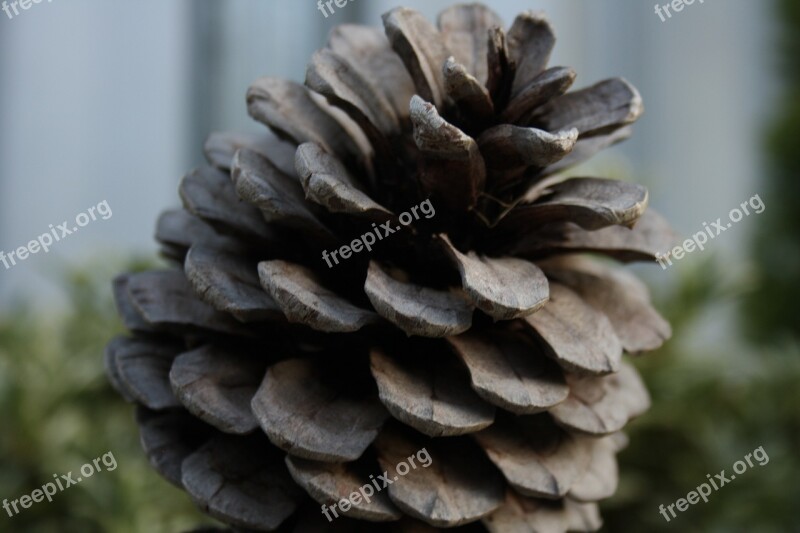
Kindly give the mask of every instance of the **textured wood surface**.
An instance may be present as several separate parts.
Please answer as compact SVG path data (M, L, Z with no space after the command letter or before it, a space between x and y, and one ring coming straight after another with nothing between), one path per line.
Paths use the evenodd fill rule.
M241 254L246 252L248 244L228 235L221 234L204 221L185 210L169 210L162 213L157 222L155 238L164 246L182 249L180 256L181 261L190 247L197 244L209 249Z
M629 420L644 413L650 406L649 394L635 368L623 362L618 373L598 378L585 376L567 375L570 388L570 396L563 402L552 408L550 413L559 424L571 430L596 435L607 435L621 430Z
M469 117L470 124L476 128L487 125L492 121L494 114L494 106L489 92L468 70L463 64L456 62L455 58L451 56L447 60L443 68L444 76L445 90L449 98L453 100L462 117Z
M280 136L297 145L307 142L316 142L333 153L348 154L358 154L361 150L346 129L313 98L307 88L297 83L270 77L257 79L250 87L247 94L247 103L250 116L268 126Z
M406 8L398 7L383 14L383 23L387 37L393 49L402 60L414 83L417 95L423 99L432 102L438 107L444 103L444 79L442 67L450 54L441 35L431 23L419 12Z
M344 370L332 369L310 360L291 359L271 366L252 401L252 408L264 431L273 443L293 455L306 459L335 462L357 460L376 436L389 414L379 401L373 385L344 374Z
M263 218L259 209L242 201L237 195L228 173L209 167L202 167L193 171L183 178L179 187L180 196L186 209L224 233L239 235L247 239L258 242L268 241L274 232Z
M273 530L292 514L302 499L304 494L293 482L283 461L282 455L268 444L263 436L251 437L234 437L219 435L185 459L182 465L182 482L195 503L214 517L236 526L261 530Z
M436 449L426 448L432 460L428 467L412 469L404 476L399 476L396 466L418 452L423 446L419 439L415 439L409 435L393 429L387 429L381 433L375 443L381 467L388 472L388 478L394 482L388 487L389 494L396 505L408 514L436 527L452 527L476 520L492 512L501 504L503 497L503 483L500 475L474 444L462 440L442 439L436 442Z
M555 499L565 496L575 482L581 478L588 469L591 461L590 444L586 437L575 437L558 427L545 415L530 417L503 418L485 430L476 434L474 438L485 451L490 460L498 467L512 488L522 495Z
M357 307L323 285L316 274L307 267L279 260L259 262L258 271L262 286L282 310L288 321L306 324L319 331L330 332L349 332L356 331L368 324L378 322L378 317L373 312Z
M443 337L460 333L467 330L471 326L473 309L466 297L460 293L435 290L392 278L376 261L370 263L364 290L376 311L407 334L428 337Z
M601 178L572 178L551 186L533 203L526 203L517 205L502 222L505 227L513 226L534 230L548 224L564 223L568 222L589 230L596 230L615 225L633 226L646 210L649 198L647 189L637 184Z
M550 175L558 173L591 159L594 155L607 148L628 139L632 135L633 131L632 126L625 126L605 134L600 134L584 138L579 138L571 152L559 161L554 163L543 170L542 175Z
M305 198L325 207L329 212L363 216L376 220L386 220L392 212L376 202L367 194L362 186L336 157L327 153L319 145L312 143L306 143L298 147L296 155L296 170L305 193Z
M176 395L182 404L193 414L210 425L225 433L244 435L256 430L258 423L251 409L251 401L266 372L267 362L265 358L212 346L206 346L181 354L176 358L169 373L169 380Z
M313 55L306 72L306 85L316 92L326 97L329 102L341 109L358 125L376 149L378 154L386 154L386 138L400 134L400 121L386 96L374 88L347 59L328 49L320 49Z
M502 116L505 121L512 124L521 124L530 122L527 119L539 106L553 98L564 94L570 88L576 77L574 69L567 67L552 67L542 72L530 80L525 86L520 88L503 111Z
M483 521L490 533L567 533L568 521L564 507L561 502L525 497L509 489L503 506Z
M622 353L622 346L607 317L590 306L573 291L562 285L550 281L550 301L540 310L524 319L536 332L550 349L545 352L568 371L593 375L605 375L619 370Z
M651 305L648 290L642 282L628 271L581 257L571 257L563 260L546 263L543 267L549 276L568 286L576 292L590 305L608 317L625 350L630 353L636 354L657 349L671 336L671 327Z
M114 299L117 311L126 329L133 332L144 333L152 333L155 329L153 325L146 321L134 304L129 289L130 274L122 274L115 277L112 284Z
M495 409L479 397L470 387L468 375L454 358L443 354L432 356L426 354L416 357L412 354L401 353L394 357L379 350L372 350L370 357L372 374L378 385L381 401L395 418L432 437L452 436L475 432L489 426L494 420Z
M490 533L550 533L587 532L597 531L602 525L597 504L581 504L567 499L557 502L525 497L509 489L504 503L499 509L482 521Z
M157 329L178 333L183 332L203 333L204 331L221 334L255 336L255 333L228 315L217 311L197 297L183 272L178 270L157 270L131 275L128 282L128 290L132 304L145 321Z
M554 30L544 15L528 11L519 15L513 23L508 33L508 45L511 58L516 64L516 75L513 82L512 95L516 96L547 67L555 42Z
M369 475L378 473L378 464L373 461L361 461L353 463L330 463L306 460L288 455L285 460L290 473L296 482L312 497L320 504L333 505L344 499L350 500L351 507L345 512L340 508L336 510L341 516L373 522L383 522L399 520L403 515L390 499L387 491L374 491L367 502L358 492L365 484L371 486ZM351 498L351 494L359 494L355 501Z
M588 468L584 473L570 488L569 497L579 502L595 502L609 498L616 492L619 479L616 456L617 448L613 436L597 439L590 439L590 450L591 460Z
M160 411L152 411L139 406L136 413L136 420L139 427L141 444L148 459L153 468L168 481L179 488L183 488L182 477L182 464L185 458L192 454L196 449L208 440L212 433L211 428L205 425L182 409L171 409Z
M461 276L463 290L476 306L495 320L507 320L532 314L545 305L549 298L549 289L547 280L541 269L529 261L512 257L495 258L478 255L474 252L462 253L450 243L446 236L442 236L442 241L448 254L456 265Z
M515 252L527 256L537 256L547 251L551 253L580 252L599 253L621 261L655 261L657 254L663 253L674 245L677 237L663 217L650 208L638 219L634 227L612 226L594 231L587 231L572 223L555 224L549 227L534 239L524 239L515 245Z
M488 168L499 170L506 170L532 166L537 167L545 167L558 161L570 153L578 139L578 130L572 129L552 133L534 128L521 127L508 124L504 124L485 130L477 140Z
M533 122L550 131L577 128L582 136L605 133L635 122L644 111L642 99L636 88L622 78L613 78L579 91L575 91L553 99L538 109L532 118Z
M466 209L476 205L478 194L484 189L486 177L486 168L477 143L474 139L441 117L436 108L430 103L414 95L410 105L413 137L421 156L419 181L424 190L453 209Z
M116 392L122 396L128 402L134 403L134 396L128 389L128 387L121 377L117 365L117 351L128 342L128 338L124 336L116 336L105 346L103 359L105 375Z
M204 154L209 164L225 171L230 171L235 153L240 149L245 148L256 152L267 158L284 173L291 174L294 168L294 157L296 146L292 143L281 139L268 130L258 133L232 132L214 132L209 135L204 145Z
M401 59L392 49L383 29L352 24L343 24L334 27L331 31L328 42L328 47L341 56L349 58L351 64L365 80L370 82L375 91L385 95L392 107L397 120L402 124L407 123L409 102L415 91L414 84Z
M508 411L518 414L532 414L544 411L566 399L569 391L562 373L558 365L544 355L542 350L532 341L519 334L508 332L487 332L485 333L466 333L458 336L448 337L447 340L466 366L470 374L472 386L476 393L490 403Z
M489 44L488 33L493 28L504 28L504 22L497 14L485 5L475 3L471 4L457 4L447 8L440 12L437 21L437 25L444 38L445 44L458 62L466 67L468 73L476 79L481 85L486 85L488 78L488 70L487 61Z
M136 402L150 409L157 410L181 406L170 387L168 376L170 368L180 348L178 345L138 338L130 338L118 337L109 347L106 353L108 365L116 379L116 383Z
M231 177L238 196L248 204L256 206L267 221L297 229L310 237L319 239L323 244L332 243L336 241L330 229L319 220L312 209L313 205L305 201L304 192L294 172L290 175L283 173L266 158L255 152L244 148L237 152L233 161Z
M245 322L272 320L273 321L284 321L283 314L278 306L260 285L256 262L227 252L193 246L186 257L184 267L187 279L201 299L219 311L229 313L239 320Z

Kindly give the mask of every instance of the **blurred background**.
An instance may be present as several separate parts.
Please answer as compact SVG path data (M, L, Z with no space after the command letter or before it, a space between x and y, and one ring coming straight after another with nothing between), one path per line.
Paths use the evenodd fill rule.
M303 80L307 60L334 25L347 22L380 23L380 14L399 3L391 0L356 0L325 19L313 0L58 0L38 4L10 20L0 11L0 250L10 251L105 199L114 213L10 269L0 266L0 498L15 498L111 450L120 466L12 518L0 513L0 531L49 532L176 532L204 523L185 496L156 476L140 452L132 411L112 393L102 374L102 345L120 329L110 297L110 278L119 271L157 262L152 234L159 211L178 204L177 185L183 173L202 162L202 140L213 129L258 129L247 115L243 96L251 81L265 74ZM651 285L659 307L674 325L675 337L661 350L637 361L652 392L654 408L630 427L631 445L621 456L622 483L616 497L603 505L605 531L800 532L800 342L800 316L794 304L800 297L800 7L796 0L735 0L696 2L665 23L641 0L487 0L509 23L522 9L546 10L560 38L551 64L575 66L578 88L612 76L624 76L641 90L647 110L633 138L572 173L631 178L650 187L651 203L686 237L758 193L767 207L666 270L651 265L635 268ZM658 513L659 504L668 504L761 445L771 459L667 524ZM404 0L431 18L450 1Z

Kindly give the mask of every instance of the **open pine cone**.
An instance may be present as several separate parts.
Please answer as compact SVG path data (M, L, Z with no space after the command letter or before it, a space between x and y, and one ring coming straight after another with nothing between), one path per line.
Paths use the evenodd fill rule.
M616 78L567 94L576 74L569 67L546 68L556 38L543 15L524 12L506 33L498 16L480 3L450 7L439 16L438 29L413 10L398 8L383 15L384 29L349 25L337 27L309 64L305 86L271 77L257 80L246 95L250 115L271 129L262 135L212 134L205 147L209 165L189 173L179 187L184 209L163 213L156 236L175 268L120 276L114 281L118 309L133 336L112 340L105 355L109 377L122 396L138 404L142 443L155 469L188 492L201 509L237 529L267 531L428 531L444 528L497 532L592 531L601 525L596 502L614 494L617 480L616 452L624 445L623 426L648 408L649 396L635 369L621 360L623 351L636 354L657 348L670 334L669 325L651 308L647 289L631 274L605 261L577 255L586 251L624 261L653 260L657 251L668 249L673 235L661 217L646 210L648 191L635 184L599 178L565 178L560 172L625 137L643 109L640 95L628 82ZM329 522L320 510L349 496L385 471L394 481ZM424 448L433 462L399 476L395 466ZM348 256L340 248L369 233L381 236L371 249ZM399 216L427 202L426 216ZM339 249L336 265L321 255Z

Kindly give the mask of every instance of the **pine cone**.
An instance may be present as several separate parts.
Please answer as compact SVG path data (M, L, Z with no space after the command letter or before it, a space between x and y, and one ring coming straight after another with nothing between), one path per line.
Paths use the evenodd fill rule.
M112 340L105 355L109 378L123 397L138 404L142 444L152 464L167 480L185 489L202 510L233 527L261 531L431 531L440 528L498 532L595 530L601 526L596 502L614 494L617 480L616 452L624 445L623 426L649 407L648 394L636 371L621 356L656 349L670 334L670 327L650 305L647 290L634 276L616 266L578 254L589 252L622 261L653 260L673 237L664 220L647 209L648 191L635 184L599 178L567 178L560 172L627 136L643 109L637 89L617 78L568 94L576 74L570 68L546 66L556 38L543 15L524 12L506 33L498 16L479 3L451 7L440 14L437 29L413 9L396 8L383 16L384 30L347 24L337 28L309 64L305 86L274 78L258 79L246 95L250 115L270 128L263 135L213 134L204 147L209 164L186 175L179 188L184 209L165 213L158 222L157 239L175 268L119 276L114 285L119 312L133 336ZM321 511L380 478L385 470L389 482L329 522ZM403 472L399 465L424 449L432 462Z

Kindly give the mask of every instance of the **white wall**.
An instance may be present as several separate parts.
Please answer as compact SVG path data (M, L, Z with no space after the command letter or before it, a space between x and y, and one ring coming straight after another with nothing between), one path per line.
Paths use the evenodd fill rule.
M12 288L21 293L37 287L50 276L55 262L62 259L77 260L107 250L148 249L156 215L166 205L173 202L175 186L188 161L184 143L187 132L188 67L185 62L187 54L187 1L151 2L69 0L41 3L9 21L3 13L0 19L0 250L11 251L48 230L49 224L57 224L106 199L114 211L111 220L94 223L59 244L47 255L35 255L8 271L0 264L0 288L6 296Z

